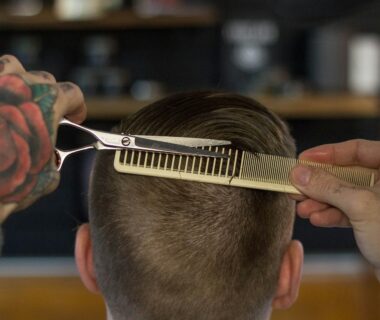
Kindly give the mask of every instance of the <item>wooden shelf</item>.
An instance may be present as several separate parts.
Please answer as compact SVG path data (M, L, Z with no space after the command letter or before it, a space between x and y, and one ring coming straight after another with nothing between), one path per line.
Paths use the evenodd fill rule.
M299 97L279 97L261 96L255 98L276 113L285 118L353 118L380 117L379 99L376 97L368 97L343 94L328 94L324 95L307 95Z
M132 10L122 10L108 13L103 17L97 19L85 20L61 20L56 16L52 10L45 10L37 15L28 17L12 16L4 14L4 10L0 10L0 28L3 30L31 30L35 29L58 30L81 30L100 29L104 30L111 29L156 28L202 27L215 25L218 21L216 12L212 9L205 8L198 10L189 10L188 14L186 11L180 14L166 16L162 15L149 17L144 17L136 15Z
M255 98L274 112L284 118L290 119L305 118L372 118L380 116L379 100L375 97L364 97L340 94L329 95L308 95L300 97L284 97L262 96L253 97ZM120 119L129 114L136 112L152 101L138 101L129 97L123 97L121 98L93 98L87 99L88 113L88 118L93 119Z

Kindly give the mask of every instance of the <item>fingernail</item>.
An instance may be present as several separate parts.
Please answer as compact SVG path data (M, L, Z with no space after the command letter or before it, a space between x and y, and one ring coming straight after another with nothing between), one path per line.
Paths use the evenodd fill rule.
M306 186L310 181L311 176L311 172L310 168L302 166L300 166L293 169L292 174L293 182L301 186Z

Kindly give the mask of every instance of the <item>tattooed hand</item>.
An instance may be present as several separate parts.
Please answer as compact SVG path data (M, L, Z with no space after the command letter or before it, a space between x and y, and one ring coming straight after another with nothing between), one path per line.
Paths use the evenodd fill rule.
M59 174L56 168L54 152L56 133L60 119L66 117L78 123L84 120L86 112L82 91L73 83L57 83L51 74L41 71L35 71L27 72L15 57L7 55L0 57L0 222L6 218L12 211L24 208L40 197L54 190L59 183Z

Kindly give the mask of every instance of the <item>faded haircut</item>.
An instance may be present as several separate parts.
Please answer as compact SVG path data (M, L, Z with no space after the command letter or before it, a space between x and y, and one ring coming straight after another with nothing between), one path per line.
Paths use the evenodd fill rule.
M187 320L259 319L268 311L276 289L280 264L284 250L290 240L294 221L294 203L286 195L272 192L202 183L116 173L113 167L114 152L99 152L96 157L90 189L90 222L96 274L100 288L114 319ZM234 146L244 150L286 156L295 156L295 146L287 127L278 117L254 100L239 95L209 92L197 92L173 95L150 105L121 122L118 131L134 134L181 136L230 140Z

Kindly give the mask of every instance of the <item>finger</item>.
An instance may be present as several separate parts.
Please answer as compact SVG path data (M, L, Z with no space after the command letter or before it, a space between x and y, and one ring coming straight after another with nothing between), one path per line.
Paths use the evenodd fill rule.
M38 79L43 79L49 83L56 83L56 81L55 76L50 73L45 71L35 70L37 71L32 70L34 71L29 71L29 73L38 77L40 78Z
M308 198L304 195L300 194L288 194L288 197L292 200L299 201L297 202L302 201L303 201L307 199Z
M373 212L373 207L371 211L369 209L377 203L377 198L373 189L361 189L339 179L321 169L308 167L300 165L294 168L290 175L290 179L293 185L302 193L306 195L310 198L328 204L341 210L348 216L351 221L356 220L361 221L365 212L368 215L367 211Z
M11 55L4 55L0 57L0 75L2 75L12 73L24 73L25 69L17 58Z
M309 218L312 213L324 210L332 206L330 206L330 205L316 201L312 199L308 199L304 201L303 201L298 204L297 205L297 212L301 218Z
M64 82L56 84L59 91L58 95L58 99L56 109L58 119L65 117L74 122L79 123L83 122L86 117L86 106L84 100L84 96L81 90L78 86L73 83L69 82Z
M342 165L358 165L370 168L374 168L378 169L380 166L380 142L357 139L355 140L350 140L345 142L333 144L328 144L309 149L303 152L299 156L300 159L305 160Z
M0 207L0 224L2 224L11 213L16 210L17 206L17 204L15 203L12 203L8 204L1 204Z
M338 209L331 207L328 208L324 210L312 213L310 217L310 223L314 225L314 226L323 227L350 227L351 225L348 218Z

